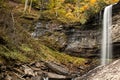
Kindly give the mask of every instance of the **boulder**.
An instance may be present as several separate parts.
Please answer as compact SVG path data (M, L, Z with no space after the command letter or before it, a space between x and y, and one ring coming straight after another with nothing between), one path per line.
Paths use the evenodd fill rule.
M67 77L65 76L52 73L47 73L48 77L51 78L56 78L60 79L63 78L63 79Z
M113 62L110 64L104 66L100 66L90 71L86 74L81 77L78 77L74 79L77 80L120 80L120 59L118 60L117 60Z
M5 77L5 80L12 80L12 77L8 75Z
M31 76L35 76L35 74L33 70L29 67L25 65L23 65L21 66L25 69L24 70L25 75Z
M45 62L45 65L49 68L54 72L61 75L68 75L69 73L68 69L65 69L65 67L63 67L55 63L49 62Z

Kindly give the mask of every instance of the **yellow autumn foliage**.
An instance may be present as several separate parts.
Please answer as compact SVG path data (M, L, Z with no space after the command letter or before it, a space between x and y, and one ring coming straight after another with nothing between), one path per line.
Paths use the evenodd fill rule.
M84 5L83 7L85 11L86 10L88 9L88 5Z
M74 18L74 15L70 12L68 12L65 16L68 18Z
M120 0L111 0L110 4L111 3L116 3Z
M58 20L58 21L67 22L76 22L85 23L89 17L97 13L101 10L106 6L112 4L116 3L120 0L50 0L50 2L48 2L48 9L47 11L51 13L52 12L54 11L51 10L56 10L53 12L56 12L57 10L57 17L52 16L54 15L53 13L51 14L48 13L49 16L51 16L47 18L49 19L53 19L51 18ZM45 14L41 14L44 16L45 16L46 20L47 19ZM64 14L61 14L61 12L64 12ZM44 9L43 12L45 12Z
M85 5L81 7L80 10L82 12L88 9L89 8L88 5Z
M96 2L96 0L90 0L90 5L94 5Z
M120 0L105 0L103 1L107 4L111 4L116 3Z

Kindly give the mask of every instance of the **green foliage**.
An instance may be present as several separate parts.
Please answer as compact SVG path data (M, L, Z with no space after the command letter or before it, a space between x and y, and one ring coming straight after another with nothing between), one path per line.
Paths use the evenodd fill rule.
M20 52L16 51L10 51L7 47L3 46L0 46L0 56L5 58L7 60L11 60L24 62L28 61L28 58L26 56L21 54Z
M2 8L6 7L5 1L7 0L0 0L0 8Z
M73 4L77 3L78 0L65 0L65 3L69 3Z
M68 65L66 64L72 63L74 65L80 66L81 65L85 65L85 63L86 63L88 59L75 57L70 56L65 54L66 53L61 53L57 51L55 51L43 45L41 45L42 50L41 50L44 54L46 56L46 60L49 61L54 61L64 64Z
M26 52L33 51L31 48L24 44L22 44L20 48L22 48L20 49Z

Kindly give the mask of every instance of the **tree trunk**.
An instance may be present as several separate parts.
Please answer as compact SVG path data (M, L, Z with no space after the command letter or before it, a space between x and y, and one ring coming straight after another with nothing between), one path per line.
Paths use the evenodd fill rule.
M28 0L26 0L25 3L24 12L26 12L28 5Z
M29 10L29 14L31 11L32 5L32 1L34 0L31 0Z

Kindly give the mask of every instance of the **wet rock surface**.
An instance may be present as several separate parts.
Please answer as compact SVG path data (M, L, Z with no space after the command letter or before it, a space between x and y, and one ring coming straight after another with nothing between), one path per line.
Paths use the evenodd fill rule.
M112 63L105 66L100 66L90 71L86 74L81 77L76 78L75 80L120 80L120 59L118 60L117 60Z
M98 50L99 46L100 48L99 43L100 45L100 38L99 40L100 36L99 37L100 33L101 32L97 32L94 30L87 30L89 31L85 30L83 31L79 30L75 30L71 32L67 32L68 37L68 41L65 51L69 53L70 53L70 55L82 57L83 57L98 56L98 52L97 54Z
M113 13L112 24L113 22L112 29L112 35L113 47L113 51L114 53L113 52L114 56L112 57L119 58L120 56L120 50L119 52L120 46L120 10L119 12L120 6L120 0L118 3L113 6Z
M113 43L118 42L120 42L120 15L119 17L120 13L119 11L119 13L113 16L113 22L112 31L112 35Z

